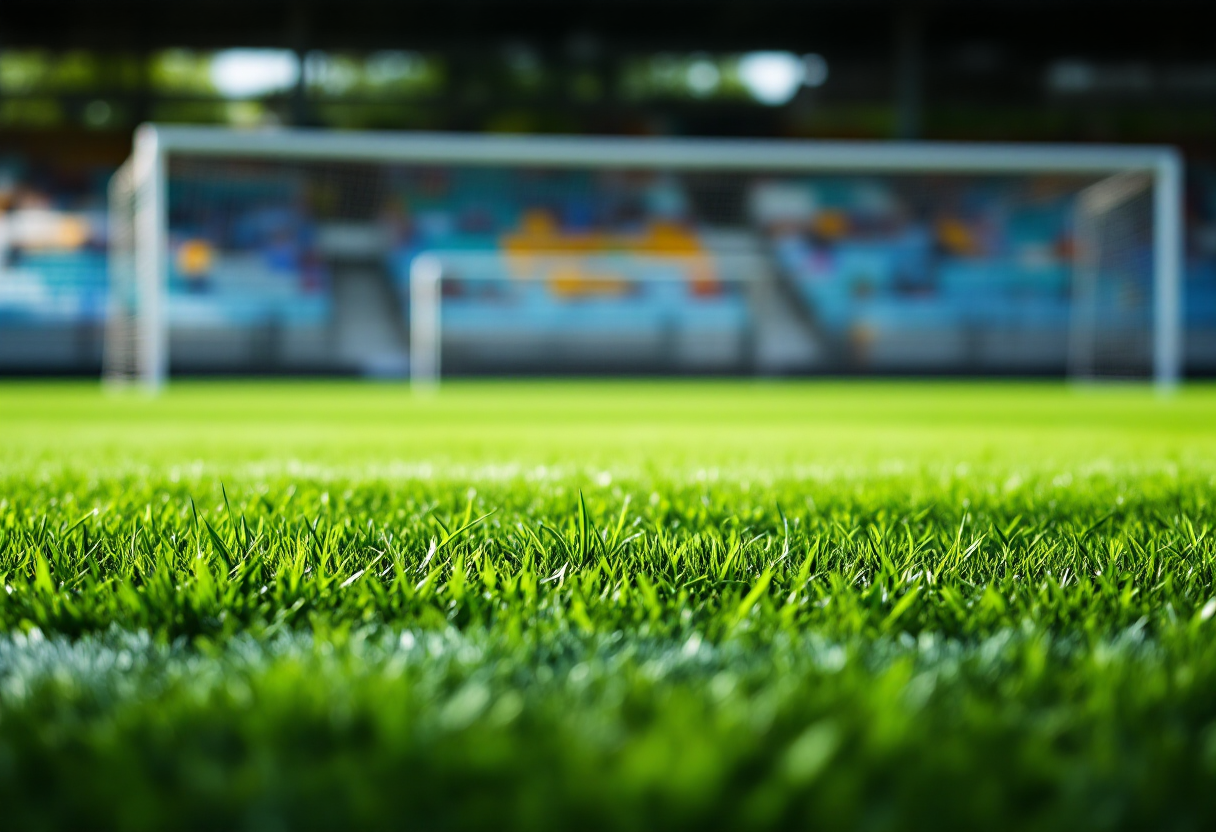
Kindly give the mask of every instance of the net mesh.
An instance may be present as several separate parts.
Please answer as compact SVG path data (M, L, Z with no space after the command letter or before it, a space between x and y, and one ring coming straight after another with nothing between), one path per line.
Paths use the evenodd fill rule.
M107 315L103 346L103 377L108 383L123 384L137 380L139 368L139 350L137 329L139 314L135 259L135 235L136 191L132 165L129 161L119 169L111 180L109 188L108 225L108 277L109 285Z
M1153 367L1153 267L1152 180L1144 174L1120 174L1099 182L1080 194L1076 204L1073 309L1070 345L1070 373L1076 379L1138 379L1151 375Z

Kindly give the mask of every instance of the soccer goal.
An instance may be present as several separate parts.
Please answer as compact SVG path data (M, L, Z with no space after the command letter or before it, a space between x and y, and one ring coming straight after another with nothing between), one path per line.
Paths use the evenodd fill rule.
M860 372L1065 373L1075 378L1142 378L1168 389L1181 377L1181 160L1171 148L942 143L705 140L445 135L143 126L137 133L133 155L111 181L111 297L104 376L157 388L174 372L198 369L288 371L299 368L406 375L423 387L450 373L553 371L769 373Z

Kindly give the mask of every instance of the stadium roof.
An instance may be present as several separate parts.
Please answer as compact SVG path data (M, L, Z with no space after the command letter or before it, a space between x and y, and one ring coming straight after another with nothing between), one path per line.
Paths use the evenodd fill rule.
M584 0L204 0L6 0L0 6L0 47L19 46L153 49L174 46L204 48L243 46L337 49L447 49L499 42L520 41L563 48L738 50L762 48L822 49L830 45L837 52L882 52L891 49L890 24L910 14L920 17L935 38L982 38L1016 45L1020 52L1104 54L1208 58L1211 44L1208 27L1190 25L1190 19L1208 4L1199 0L1124 0L1104 3L1093 0L943 0L915 4L893 0Z
M16 60L56 66L58 51L80 49L94 68L91 84L7 85L0 93L17 115L54 108L58 124L90 124L91 108L107 113L109 130L148 120L225 121L214 90L171 87L153 69L162 60L208 61L226 50L246 48L315 52L316 63L376 61L378 52L413 52L438 80L424 89L344 92L336 109L337 94L308 84L322 74L297 72L295 86L268 106L274 117L296 125L429 129L711 135L801 135L1145 141L1209 147L1216 82L1210 27L1196 24L1208 0L638 0L0 0L0 49ZM667 80L708 57L724 68L759 50L785 51L782 61L818 60L827 83L808 84L776 103L758 96L696 94L688 84L676 90ZM262 55L267 60L291 61L288 55Z

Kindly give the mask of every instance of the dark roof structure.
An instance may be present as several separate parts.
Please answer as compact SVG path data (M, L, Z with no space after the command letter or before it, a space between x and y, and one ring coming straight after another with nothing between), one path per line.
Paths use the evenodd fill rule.
M757 0L107 0L5 0L0 5L0 51L30 49L147 55L169 48L216 50L243 47L363 54L384 50L406 50L438 57L444 66L444 87L409 102L415 110L389 125L478 130L531 113L522 129L768 135L897 135L912 137L1202 142L1216 134L1216 65L1209 26L1199 25L1204 0ZM641 100L622 94L617 85L627 63L640 56L740 54L756 49L822 55L831 70L830 82L777 109L720 97L672 96ZM502 84L504 55L524 51L550 80L522 96ZM129 124L158 115L147 106L148 94L108 93ZM303 92L278 106L284 121L332 124L307 107ZM562 81L581 73L597 77L594 100L571 95ZM20 94L0 88L0 100ZM88 106L84 93L75 108Z
M692 49L719 50L832 48L860 53L889 49L889 30L908 20L924 28L930 42L989 39L1025 55L1070 53L1096 57L1209 57L1211 32L1193 22L1207 4L1201 0L932 0L923 3L898 0L430 0L58 0L6 0L0 7L0 46L24 46L147 49L168 46L211 48L242 46L345 49L446 49L516 40L550 44L597 42L602 48L616 50Z

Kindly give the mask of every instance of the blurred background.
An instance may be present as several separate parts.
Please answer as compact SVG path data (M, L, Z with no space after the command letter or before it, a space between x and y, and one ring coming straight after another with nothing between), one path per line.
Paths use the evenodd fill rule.
M0 7L0 374L97 374L101 369L107 301L107 182L129 153L139 123L515 134L1168 144L1181 149L1186 162L1185 369L1192 377L1216 372L1216 51L1199 2L937 2L745 0L617 0L610 2L316 0L289 3L270 0L6 0ZM408 365L410 265L422 251L468 252L444 287L445 372L749 372L1063 374L1067 367L1076 194L1094 180L1055 174L995 177L691 174L495 167L311 164L186 158L171 164L169 308L172 368L175 372L404 373ZM679 279L565 264L541 281L511 281L512 255L590 250L664 255L681 262ZM1150 284L1131 278L1115 285L1113 306L1148 319Z

